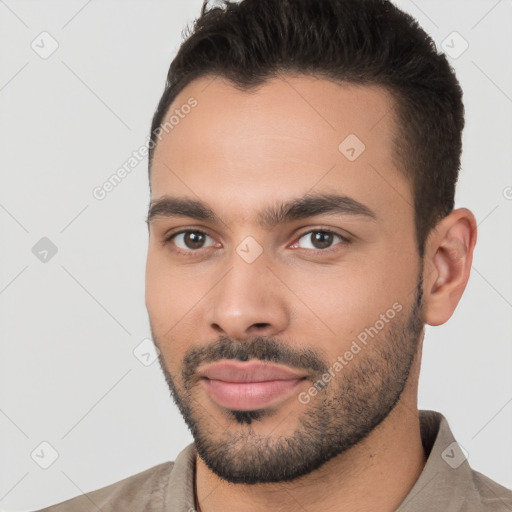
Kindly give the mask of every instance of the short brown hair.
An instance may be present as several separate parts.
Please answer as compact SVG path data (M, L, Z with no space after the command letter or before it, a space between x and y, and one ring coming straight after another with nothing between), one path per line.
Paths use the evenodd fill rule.
M208 1L204 2L201 12L170 66L165 89L153 118L150 137L149 164L150 169L156 141L155 133L176 96L194 79L207 75L216 75L226 78L240 90L249 90L282 72L312 75L338 82L384 86L395 98L395 114L399 131L394 138L397 165L412 185L418 254L423 257L426 238L433 227L454 208L455 188L459 173L464 115L461 89L454 72L443 53L438 53L434 42L418 24L415 19L386 0L244 0L237 2L222 0L220 5L208 9Z

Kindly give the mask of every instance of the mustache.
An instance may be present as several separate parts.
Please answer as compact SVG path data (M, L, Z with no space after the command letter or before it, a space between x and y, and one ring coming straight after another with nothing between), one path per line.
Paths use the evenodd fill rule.
M182 368L182 379L186 385L193 380L199 366L203 364L216 362L223 359L241 361L247 361L251 359L255 359L265 362L271 362L288 366L296 369L305 370L316 375L322 375L328 371L328 366L312 349L293 349L282 342L273 338L258 336L245 341L233 340L228 337L221 337L211 344L189 350L184 357Z

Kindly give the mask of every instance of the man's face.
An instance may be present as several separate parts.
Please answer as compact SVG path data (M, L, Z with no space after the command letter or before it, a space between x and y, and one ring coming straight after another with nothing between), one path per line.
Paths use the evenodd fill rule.
M319 78L289 77L271 80L256 91L241 92L220 78L204 77L193 82L181 92L165 118L175 115L172 126L156 146L151 173L152 202L172 197L204 203L213 215L201 217L180 205L155 206L150 215L150 235L146 275L146 301L153 338L160 351L160 362L173 397L193 434L200 457L211 470L227 481L249 483L285 481L305 475L363 439L386 417L417 376L407 380L422 330L420 265L415 242L411 186L395 168L392 153L393 122L392 101L387 92L374 86L337 85ZM316 201L302 201L290 209L279 206L305 197Z

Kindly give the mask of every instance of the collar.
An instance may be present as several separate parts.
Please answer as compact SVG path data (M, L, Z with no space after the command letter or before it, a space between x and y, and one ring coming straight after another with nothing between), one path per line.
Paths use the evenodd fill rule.
M459 512L465 501L472 502L471 497L476 499L480 496L473 479L473 472L462 449L455 440L445 417L439 412L428 410L419 410L421 437L425 451L428 455L427 461L420 476L396 512L411 512L415 511L430 512ZM184 512L195 511L194 485L196 457L195 444L191 443L178 454L169 478L165 501L165 510Z

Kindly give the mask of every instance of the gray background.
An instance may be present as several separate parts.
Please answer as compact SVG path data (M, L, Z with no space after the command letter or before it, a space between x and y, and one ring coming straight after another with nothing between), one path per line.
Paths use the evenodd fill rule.
M93 197L92 190L106 181L147 139L152 114L163 89L167 69L180 43L182 28L198 14L202 1L0 1L0 89L2 157L1 161L0 218L2 249L0 253L0 509L6 511L35 509L106 485L164 461L173 459L192 439L171 399L157 363L146 367L132 352L150 333L144 301L144 274L148 232L144 221L149 199L146 160L142 161L102 202ZM463 165L456 205L470 207L480 225L472 275L458 309L447 325L427 329L419 397L420 407L438 410L445 414L458 441L466 449L472 466L505 486L512 487L512 340L512 236L512 73L510 56L512 47L512 1L452 1L403 0L396 3L415 16L439 46L458 53L466 40L470 47L457 58L450 57L465 92L466 118ZM45 236L59 251L42 262L31 250ZM39 52L51 50L52 37L60 46L45 59L31 47L32 41ZM39 466L51 462L52 450L41 442L49 443L59 456L46 470Z

